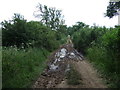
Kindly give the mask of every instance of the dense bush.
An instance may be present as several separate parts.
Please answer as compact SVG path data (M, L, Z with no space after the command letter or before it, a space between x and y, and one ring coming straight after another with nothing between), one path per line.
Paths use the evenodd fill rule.
M109 81L111 87L119 87L120 73L120 69L119 65L120 63L119 59L117 55L118 55L118 51L117 51L119 47L118 46L118 31L117 29L113 29L102 36L100 42L102 44L97 44L96 46L92 46L92 47L88 49L88 57L91 61L95 63L96 65L101 71Z
M120 60L120 49L119 45L120 41L119 33L120 27L118 26L114 27L116 28L112 28L100 27L94 26L92 27L87 27L77 30L73 35L73 40L75 48L82 52L88 57L90 61L94 63L97 68L99 69L106 79L110 87L119 87L120 75L120 66L119 68Z
M86 49L92 46L95 42L99 42L98 38L102 36L106 31L107 30L104 26L104 29L100 27L95 26L90 28L88 27L87 27L80 29L73 34L73 42L76 49L78 49L78 51L85 53L86 53Z
M17 88L30 87L32 83L39 75L45 67L46 66L45 62L49 53L47 50L43 49L36 48L22 49L23 50L18 49L15 47L8 47L10 48L3 47L2 56L3 54L2 59L2 71L3 69L2 76L2 82L3 88Z
M18 88L27 87L31 87L32 82L34 81L43 70L46 65L45 63L48 55L49 55L50 52L58 48L60 44L65 42L65 34L62 32L54 30L52 30L48 27L37 21L32 21L26 22L28 21L24 19L23 16L19 15L20 14L15 14L12 20L6 21L4 21L0 24L2 24L2 44L3 48L2 53L3 54L2 59L2 74L3 78L2 82L3 88L15 88L20 87Z
M51 51L57 48L59 45L60 44L58 40L57 39L57 31L53 30L52 30L49 28L38 22L32 21L30 22L28 22L28 28L30 35L31 33L30 41L32 45L32 46L37 47L41 47L39 48L43 47L50 51Z
M54 50L55 49L59 46L61 38L64 34L63 33L59 34L57 34L61 32L54 30L52 30L48 27L47 27L41 23L36 21L32 21L28 22L23 18L24 17L18 14L15 14L13 18L13 20L5 21L1 23L2 25L2 31L3 37L2 35L3 42L3 46L12 46L17 45L15 46L20 47L24 45L26 48L30 42L31 46L36 47L41 47L39 48L43 47L50 51Z
M13 18L13 20L6 21L6 20L0 24L2 24L2 41L3 39L2 45L5 46L10 46L15 45L19 46L22 44L20 43L25 43L29 40L28 36L29 38L29 34L27 32L27 23L25 19L23 18L24 17L16 14L15 14Z

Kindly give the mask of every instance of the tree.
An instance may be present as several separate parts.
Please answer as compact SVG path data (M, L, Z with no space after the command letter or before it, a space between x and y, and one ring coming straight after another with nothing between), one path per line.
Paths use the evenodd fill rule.
M41 19L39 20L48 27L51 27L49 28L57 30L61 27L59 26L64 24L63 15L60 13L63 11L59 10L55 9L57 8L50 8L45 5L44 6L40 4L38 4L37 9L38 7L38 11L36 12L34 12L34 16Z
M106 15L107 17L112 18L114 16L118 15L118 11L120 11L120 1L116 2L109 2L109 5L107 6Z
M55 49L59 46L59 43L56 36L57 32L53 30L50 29L52 28L47 27L41 23L37 21L31 21L27 23L28 31L30 34L29 35L31 36L30 41L31 39L31 43L33 47L44 48L50 51L54 50Z
M4 21L0 24L2 24L2 36L3 44L2 42L3 46L10 46L13 45L11 46L15 45L20 46L23 42L25 44L29 39L28 38L29 34L28 36L27 29L27 23L23 16L22 16L19 14L14 14L13 19L14 20Z
M3 40L2 44L3 46L7 46L7 47L16 45L16 46L21 48L21 46L24 46L26 49L28 46L29 45L33 47L44 48L50 51L51 51L55 49L59 46L59 41L57 40L57 36L61 36L56 34L58 33L57 32L53 30L50 29L52 28L47 27L43 24L37 21L31 21L27 22L20 14L14 14L13 19L8 21L4 21L0 24L2 24L2 40Z

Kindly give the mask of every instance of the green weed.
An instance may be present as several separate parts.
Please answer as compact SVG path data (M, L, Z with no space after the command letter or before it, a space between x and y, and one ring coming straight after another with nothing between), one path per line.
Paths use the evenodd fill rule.
M81 78L79 73L72 67L74 66L71 66L69 71L66 73L67 83L70 85L76 85L80 84L80 82Z
M47 57L46 56L48 56L49 52L48 51L44 49L34 48L22 49L20 50L16 48L10 47L8 48L3 48L2 53L2 73L3 75L2 79L3 77L2 85L3 83L3 88L21 88L30 87L32 83L39 75L43 70L44 69L46 65L45 62ZM44 52L46 55L45 57Z

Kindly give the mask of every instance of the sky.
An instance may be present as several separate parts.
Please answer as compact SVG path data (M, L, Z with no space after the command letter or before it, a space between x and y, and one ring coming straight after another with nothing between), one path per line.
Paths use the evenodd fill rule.
M49 7L56 7L54 8L62 10L62 14L64 15L65 23L66 25L70 26L75 25L77 21L83 22L88 25L93 26L93 24L97 24L95 25L100 26L113 27L118 24L118 17L116 16L111 19L110 20L107 16L106 18L104 14L105 13L109 2L109 0L0 0L0 22L4 20L10 20L14 14L15 13L19 13L24 16L24 18L28 20L29 21L33 20L38 21L39 21L39 19L34 17L33 14L33 12L37 10L36 6L40 3Z

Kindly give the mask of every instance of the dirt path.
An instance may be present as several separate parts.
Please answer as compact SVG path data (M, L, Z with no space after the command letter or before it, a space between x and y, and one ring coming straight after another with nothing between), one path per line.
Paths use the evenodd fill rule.
M98 74L97 73L97 72L90 63L86 60L84 60L84 56L83 58L82 54L78 53L77 50L74 49L72 44L66 44L62 46L59 49L52 53L52 54L49 58L49 62L47 62L47 67L37 80L32 87L35 88L104 88L107 86L102 82L102 78L100 78ZM65 75L68 70L70 70L69 66L70 64L71 62L75 68L79 73L81 77L81 79L82 79L80 84L78 85L69 85L67 84L67 80L65 79Z
M63 88L107 88L107 87L103 81L102 78L101 79L97 72L93 67L91 64L92 63L90 63L86 60L82 60L84 61L74 62L73 61L73 65L74 65L76 69L79 73L81 75L82 81L80 85L72 86L74 85L68 85L65 79L63 82L62 80L61 84L60 84L55 87L60 88L58 87Z

